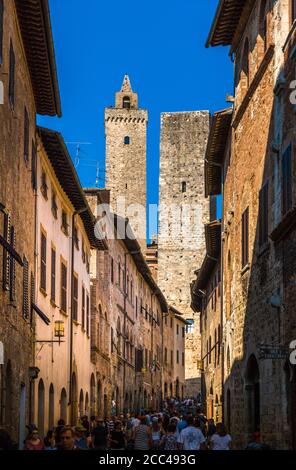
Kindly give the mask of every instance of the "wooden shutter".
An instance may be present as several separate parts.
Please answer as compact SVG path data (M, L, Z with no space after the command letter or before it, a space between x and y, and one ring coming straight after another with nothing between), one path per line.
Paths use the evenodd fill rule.
M46 241L47 243L46 237L43 232L42 234L41 232L41 265L40 282L40 286L45 292L46 290Z
M67 268L63 262L61 264L61 308L64 313L67 313Z
M248 264L249 260L249 208L247 208L244 212L242 216L242 268L243 268Z
M10 300L12 303L15 299L15 262L14 258L10 255L10 266L9 270L10 278L9 285L10 283ZM10 244L12 248L15 248L15 233L14 226L11 226L10 231Z
M52 302L55 302L56 300L56 252L54 248L52 248L51 251L51 298Z
M14 108L15 102L15 56L13 46L11 41L10 43L10 53L9 72L9 101L12 108Z
M78 279L76 275L74 275L73 280L73 318L76 322L78 319Z
M24 113L24 159L27 164L29 160L29 118L27 110L27 109L25 106Z
M114 261L112 257L111 258L111 282L113 285L114 281Z
M37 187L37 158L36 145L33 139L32 142L32 150L31 169L31 181L33 190L36 191Z
M292 149L291 143L283 155L282 160L282 174L283 182L282 186L283 200L283 216L292 208L292 161L291 157Z
M135 352L135 368L137 373L142 371L143 367L143 350L141 349L136 349Z
M87 296L86 307L87 323L86 328L88 336L90 333L90 301L88 293Z
M82 328L85 329L85 289L83 285L82 288Z
M3 35L4 17L4 4L3 0L0 0L0 64L4 63L3 62Z
M5 290L9 290L10 282L10 256L8 252L3 248L3 289ZM4 214L4 225L3 230L4 238L9 244L10 242L10 228L11 230L10 215L8 214Z
M29 295L29 265L27 260L24 256L23 263L23 317L27 319L29 318L29 306L30 302Z
M30 286L31 289L30 294L30 322L32 325L33 321L33 304L35 301L35 278L33 274L34 273L31 273L31 277Z

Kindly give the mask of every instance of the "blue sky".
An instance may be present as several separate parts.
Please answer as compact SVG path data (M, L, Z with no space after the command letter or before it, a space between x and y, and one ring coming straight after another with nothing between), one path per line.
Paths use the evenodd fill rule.
M226 107L225 95L232 92L233 67L228 55L228 50L221 47L206 50L205 43L216 8L218 0L153 0L146 1L132 0L50 0L52 25L54 37L63 115L62 119L41 117L37 120L41 125L60 131L66 142L88 142L92 145L81 145L80 161L77 170L84 186L95 186L97 161L100 169L100 185L103 186L105 152L104 129L104 108L113 104L115 92L119 90L125 73L129 74L134 91L138 92L140 107L149 109L147 169L148 173L148 203L158 203L160 112L208 109L212 112ZM76 148L74 144L68 144L71 157L75 157Z

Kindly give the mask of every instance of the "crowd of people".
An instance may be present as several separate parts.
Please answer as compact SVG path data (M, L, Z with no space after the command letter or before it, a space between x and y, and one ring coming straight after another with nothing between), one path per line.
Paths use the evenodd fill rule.
M208 420L198 409L196 414L181 415L178 411L165 409L161 412L148 412L142 411L139 415L133 414L120 415L102 419L92 416L89 421L87 416L82 417L78 425L74 427L67 425L61 418L54 430L49 430L45 438L41 437L36 426L32 425L28 429L28 435L24 443L24 450L30 451L35 450L142 450L161 450L168 451L191 450L229 450L231 446L231 437L222 423L214 424L213 420ZM0 450L12 444L6 432L0 430Z

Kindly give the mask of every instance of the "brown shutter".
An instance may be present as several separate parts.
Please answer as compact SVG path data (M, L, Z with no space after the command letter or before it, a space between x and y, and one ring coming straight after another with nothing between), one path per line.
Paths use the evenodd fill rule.
M63 264L65 263L61 263L61 308L64 313L67 313L67 267Z
M82 287L82 327L84 330L85 326L85 289L83 285Z
M78 319L78 279L74 274L73 283L73 318L76 322Z
M11 255L10 257L10 301L12 301L12 303L15 299L15 261L13 257ZM10 244L13 249L15 246L15 233L14 226L11 226L10 231Z
M54 303L56 300L56 252L54 248L52 248L51 251L51 299Z
M29 265L27 260L24 256L23 265L23 317L27 319L29 318Z
M41 234L41 267L40 284L41 290L42 288L45 292L46 290L46 245L46 241L47 243L46 237L42 232Z
M8 252L3 248L3 289L5 290L9 290L10 276L10 256ZM10 215L8 214L4 214L4 225L3 230L4 238L10 245L10 230L11 226L10 219Z
M87 319L87 323L86 328L88 336L90 333L90 301L88 293L87 295L86 309Z
M37 189L37 164L36 145L33 139L32 142L32 150L31 169L31 179L32 187L34 191Z
M35 278L32 272L31 275L31 280L30 285L31 283L30 301L30 322L32 325L33 321L33 304L35 301Z

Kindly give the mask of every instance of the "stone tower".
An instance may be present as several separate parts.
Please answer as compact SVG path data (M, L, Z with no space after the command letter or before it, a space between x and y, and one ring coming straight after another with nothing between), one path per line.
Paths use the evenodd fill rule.
M191 302L190 283L195 278L194 271L201 266L205 253L204 224L209 221L210 211L209 200L205 199L204 180L204 160L209 131L210 115L207 111L177 113L162 113L161 120L160 171L160 198L158 252L158 285L163 292L169 304L184 314L185 318L194 322L187 330L185 345L185 368L186 396L196 396L200 392L201 378L200 361L201 347L199 317L190 309Z
M134 233L140 244L144 255L146 250L146 141L148 117L148 111L138 107L138 94L134 93L128 76L125 75L121 89L116 95L115 107L105 108L106 163L106 188L110 190L110 204L112 211L123 217L128 217Z

